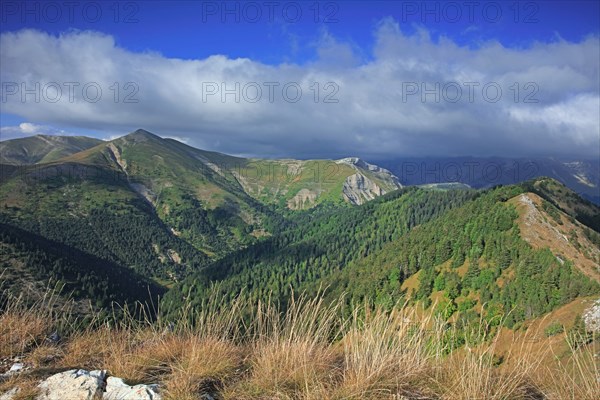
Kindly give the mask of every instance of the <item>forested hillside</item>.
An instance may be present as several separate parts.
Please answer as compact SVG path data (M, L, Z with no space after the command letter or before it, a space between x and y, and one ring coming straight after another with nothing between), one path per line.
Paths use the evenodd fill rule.
M38 169L3 183L0 198L0 221L4 223L71 247L102 259L131 269L149 278L168 279L184 274L186 269L200 266L207 260L206 256L172 234L157 216L149 205L129 190L126 181L118 175L110 175L103 170L91 168L84 170L78 165L62 165L63 171L57 171L50 168Z
M497 324L504 315L503 323L509 327L526 319L542 315L578 297L600 293L598 282L590 280L576 268L571 260L558 258L550 248L534 249L522 237L517 221L518 213L508 200L525 192L531 183L519 186L501 187L482 192L468 190L436 191L420 189L408 189L389 195L351 211L319 210L298 217L296 228L220 260L176 286L165 298L165 304L176 304L184 298L202 302L211 286L216 284L221 293L232 298L242 291L252 298L265 299L271 297L285 302L292 290L316 293L319 288L325 288L333 299L345 292L348 309L363 302L391 308L400 302L409 302L429 307L433 304L446 319L458 314L461 320L474 321L481 317Z
M399 240L389 244L379 252L352 265L331 283L334 287L348 291L353 299L360 301L369 299L390 307L401 296L410 302L420 301L426 308L433 303L445 318L449 318L456 312L463 318L475 321L481 316L491 323L499 323L501 318L506 326L511 327L518 322L542 315L581 296L600 293L600 285L587 277L574 266L572 261L559 259L553 248L533 249L521 236L521 232L516 222L518 215L514 207L506 201L523 192L522 187L507 187L493 190L460 208L450 211L440 218L417 228Z
M76 312L83 314L96 310L110 311L114 304L132 304L136 302L149 305L156 302L165 289L129 269L86 253L77 249L0 222L0 298L4 295L4 289L11 289L12 295L23 295L23 302L38 302L49 291L54 291L65 301L72 299L76 300L80 307ZM0 301L0 307L4 306L4 301Z

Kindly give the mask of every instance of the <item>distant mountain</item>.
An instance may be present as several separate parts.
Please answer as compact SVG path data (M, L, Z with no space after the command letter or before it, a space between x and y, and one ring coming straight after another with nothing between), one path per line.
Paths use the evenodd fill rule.
M237 179L247 193L266 204L274 204L292 209L307 209L324 202L335 203L346 202L357 206L384 194L402 187L398 179L389 171L355 157L350 157L338 160L275 160L253 159L245 160L243 164L225 166Z
M27 165L50 162L90 148L103 142L102 140L81 136L63 136L38 135L29 137L10 140L0 142L0 164L21 165Z
M162 284L169 285L210 262L286 228L285 215L292 209L308 209L320 204L339 205L360 204L400 187L396 178L388 171L355 158L339 160L275 160L245 159L197 149L172 139L165 139L141 129L112 141L80 140L87 148L77 152L70 138L47 140L31 138L2 142L3 149L23 148L24 154L34 154L33 145L44 140L44 154L38 149L38 156L27 158L27 165L2 164L0 179L0 222L122 267ZM47 161L59 152L69 153L64 157ZM72 144L68 152L64 146L67 142Z
M600 205L600 160L561 160L553 158L511 158L491 157L487 158L467 157L456 157L454 158L407 158L377 161L378 165L388 169L399 178L400 182L405 185L416 185L455 182L466 184L474 188L486 188L498 185L509 185L544 176L556 179L583 197L595 203Z

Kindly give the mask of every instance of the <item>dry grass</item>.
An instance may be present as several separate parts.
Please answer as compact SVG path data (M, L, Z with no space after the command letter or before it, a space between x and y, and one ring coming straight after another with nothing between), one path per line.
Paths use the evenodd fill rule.
M248 336L249 362L250 372L248 377L242 384L242 392L247 392L256 397L281 398L297 397L306 398L321 398L325 386L329 385L336 375L338 354L330 344L331 339L339 335L337 313L340 304L324 305L322 297L318 296L313 299L301 298L292 301L284 313L272 304L259 304ZM226 395L230 398L245 398L244 394L235 389Z
M219 384L230 378L241 365L241 352L233 343L217 339L203 339L196 337L190 337L183 341L185 351L171 363L170 373L164 378L167 399L197 399L199 393L212 391L218 388Z
M401 310L390 314L379 311L367 313L365 317L360 317L359 310L355 310L349 327L342 341L344 352L344 361L343 378L336 390L336 397L357 399L380 398L384 395L413 392L421 386L423 378L429 375L435 359L439 354L431 338L440 331L427 328L435 323L430 317L417 320L414 311Z
M310 299L300 295L284 309L269 302L254 305L247 300L239 300L229 307L219 297L199 308L183 308L174 325L162 320L136 319L129 312L117 323L93 321L89 328L69 331L59 344L51 344L43 338L58 325L71 327L55 313L49 313L40 307L24 307L22 303L14 303L0 313L0 341L4 356L24 355L26 362L38 370L54 371L69 368L103 369L132 383L161 383L164 398L174 400L200 399L207 392L225 399L303 399L307 400L378 399L598 399L600 391L597 343L570 349L569 355L559 355L562 361L549 365L539 363L544 358L528 349L528 342L518 335L501 363L497 359L497 335L481 338L453 351L446 346L452 333L430 314L399 307L393 312L357 307L350 317L343 318L339 308L342 303L324 304L322 296ZM0 383L0 393L16 386L21 387L20 398L32 397L39 376L25 373ZM487 331L482 321L478 329Z
M535 361L530 359L526 353L521 353L516 363L508 367L494 365L494 344L477 349L468 349L454 355L443 365L445 373L444 388L441 397L448 400L503 399L523 399L536 398L534 394L541 394L540 390L531 381L530 377L535 368L539 367Z
M54 365L60 360L64 357L64 353L63 349L57 346L52 345L48 344L44 344L34 348L28 355L27 360L31 363L34 368L40 368Z
M568 339L570 349L569 356L562 360L553 368L546 368L539 372L541 376L539 379L543 386L548 399L555 400L597 400L600 396L600 359L600 343L596 342L577 348L572 345Z
M48 288L40 299L30 304L26 303L24 297L15 297L7 292L0 293L0 335L0 358L21 356L26 352L43 344L48 334L58 327L64 328L71 311L72 302L58 308L56 300L59 298L55 295L55 290Z
M531 351L532 341L528 340L531 335L535 335L537 332L527 332L518 340L514 335L512 341L508 346L508 351L503 353L499 357L498 346L501 335L496 333L490 335L490 326L481 318L478 322L467 328L473 333L466 341L465 345L457 351L453 351L449 357L440 360L438 382L440 389L440 397L444 399L472 400L479 399L483 400L492 399L538 399L541 394L537 384L533 383L532 377L534 372L540 368L543 357L536 355ZM498 324L502 326L504 321L500 320Z
M24 354L26 350L38 343L41 343L49 327L48 320L36 315L11 312L7 312L0 316L0 357L14 357Z

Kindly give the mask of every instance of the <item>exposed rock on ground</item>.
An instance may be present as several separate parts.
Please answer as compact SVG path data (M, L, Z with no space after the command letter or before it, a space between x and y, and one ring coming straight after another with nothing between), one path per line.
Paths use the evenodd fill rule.
M592 332L596 332L596 333L600 332L600 298L593 303L593 305L584 312L583 317L587 331Z
M106 371L88 371L79 369L77 370L71 370L56 374L43 381L39 386L41 392L37 399L40 400L62 400L66 399L81 400L89 400L102 399L104 384L104 380L106 375Z
M109 377L106 383L106 392L103 398L105 400L158 400L162 397L158 393L158 385L140 385L130 386L125 383L121 378Z
M162 400L158 390L158 385L141 385L129 386L122 379L114 377L107 377L106 371L100 370L89 371L80 369L73 369L53 375L43 381L38 385L39 393L35 398L37 400ZM0 400L13 400L20 392L20 388L16 387L0 395Z

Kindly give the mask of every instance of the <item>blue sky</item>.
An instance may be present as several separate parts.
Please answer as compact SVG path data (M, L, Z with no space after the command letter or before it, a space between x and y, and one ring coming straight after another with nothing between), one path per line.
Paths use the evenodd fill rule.
M60 2L6 2L1 5L2 59L2 82L28 83L96 82L103 87L104 102L112 82L118 82L123 96L126 82L135 82L139 103L132 106L116 100L109 104L59 101L53 104L17 101L18 93L1 102L2 139L36 133L86 134L107 138L141 127L206 148L239 154L273 156L339 156L356 149L373 158L394 154L419 155L535 155L596 156L597 120L585 110L594 110L598 97L598 40L600 21L600 1L509 1L485 2L340 1L260 2L151 1L147 2L80 2L72 10ZM319 100L327 94L327 83L336 84L338 104L326 105L321 101L292 107L288 101L243 104L225 99L212 104L203 100L206 82L230 84L268 81L301 83L304 98L315 95L312 85L317 81ZM441 102L416 94L407 103L402 96L411 84L459 83L477 81L482 86L497 81L504 93L500 102L477 100L454 103L443 97ZM507 129L532 131L531 138L523 139ZM539 115L564 116L563 120L541 121ZM527 93L538 102L532 104L522 102ZM192 97L181 86L193 84ZM490 117L489 124L480 124L481 115ZM539 146L541 139L557 144ZM164 78L172 73L178 80Z
M437 1L433 2L409 1L310 1L280 2L270 7L269 2L175 1L156 1L86 2L101 5L101 15L97 16L97 8L80 1L76 8L60 7L59 17L54 6L46 6L44 1L24 2L7 2L3 7L2 32L30 28L56 34L72 29L95 30L113 35L118 45L132 51L156 51L167 57L190 59L204 58L216 54L222 54L232 58L245 57L268 64L287 62L301 63L315 59L315 45L323 30L364 50L364 57L371 57L369 49L374 43L373 30L382 19L391 17L400 21L402 31L411 32L421 26L430 29L434 37L445 35L460 44L476 46L483 41L494 39L509 47L525 47L536 41L552 41L559 37L571 41L578 41L590 34L599 33L600 15L600 1L479 1L470 7L468 1Z

